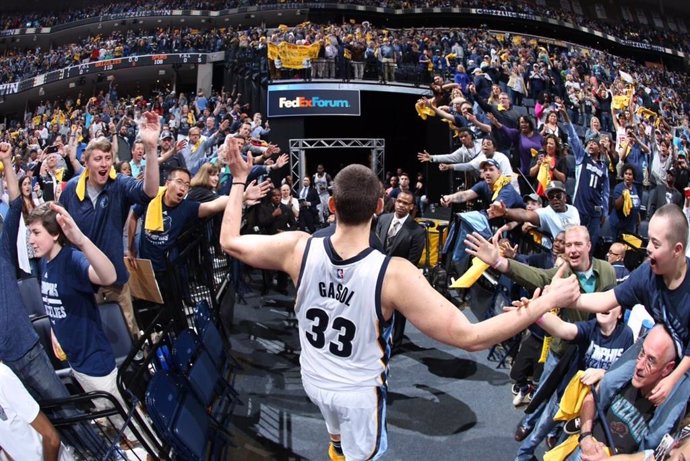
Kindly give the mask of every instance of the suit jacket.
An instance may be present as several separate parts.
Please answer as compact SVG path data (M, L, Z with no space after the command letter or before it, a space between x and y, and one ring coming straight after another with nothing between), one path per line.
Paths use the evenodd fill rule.
M423 227L414 221L410 215L406 220L393 239L389 248L385 248L388 231L394 217L394 213L387 213L381 215L377 221L376 234L383 244L387 255L403 257L415 265L418 263L425 245L425 231Z
M316 190L312 185L308 189L306 196L306 201L309 202L308 208L314 213L318 213L317 206L320 202L320 198ZM295 198L301 199L301 196L303 187L300 187L297 192ZM299 207L302 207L301 203Z

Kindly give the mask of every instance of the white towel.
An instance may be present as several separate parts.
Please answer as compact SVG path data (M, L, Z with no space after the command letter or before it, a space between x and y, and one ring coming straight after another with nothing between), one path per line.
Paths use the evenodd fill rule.
M18 263L21 270L31 275L31 268L28 255L27 238L27 228L24 221L23 217L20 217L19 222L19 226L17 240Z

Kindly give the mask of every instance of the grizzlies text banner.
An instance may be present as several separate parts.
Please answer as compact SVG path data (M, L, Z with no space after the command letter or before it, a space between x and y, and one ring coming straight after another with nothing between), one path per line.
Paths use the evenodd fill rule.
M360 90L298 89L274 89L268 88L268 117L303 116L321 115L356 116L360 115Z

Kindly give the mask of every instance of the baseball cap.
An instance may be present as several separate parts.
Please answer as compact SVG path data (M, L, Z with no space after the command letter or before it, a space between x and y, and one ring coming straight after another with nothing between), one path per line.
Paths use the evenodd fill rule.
M591 142L594 142L599 143L600 139L600 137L598 133L594 133L589 136L588 136L585 141L585 145L586 145Z
M527 202L528 201L532 201L541 203L540 197L535 193L530 193L532 194L527 194L523 196L523 201Z
M559 181L552 181L547 184L546 191L547 197L550 192L555 191L559 191L566 192L563 183Z
M472 72L472 74L481 74L482 72L483 71L479 68L475 68Z
M169 138L173 139L173 136L170 131L163 131L160 136L160 139L163 140Z
M492 158L493 159L487 159L483 160L480 164L480 169L486 168L484 167L486 166L493 166L498 169L500 170L500 166L496 160Z
M669 174L673 175L674 177L677 176L677 169L673 167L671 167L666 171L668 175Z

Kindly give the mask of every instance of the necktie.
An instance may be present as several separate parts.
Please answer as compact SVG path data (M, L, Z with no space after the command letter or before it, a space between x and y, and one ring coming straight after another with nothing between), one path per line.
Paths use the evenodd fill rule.
M400 221L394 220L391 225L388 232L386 242L386 248L390 247L393 240L397 233L398 229L400 225Z

